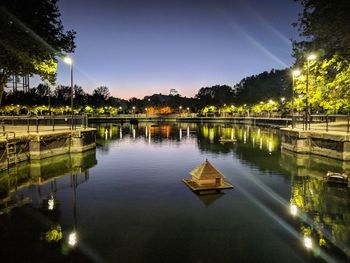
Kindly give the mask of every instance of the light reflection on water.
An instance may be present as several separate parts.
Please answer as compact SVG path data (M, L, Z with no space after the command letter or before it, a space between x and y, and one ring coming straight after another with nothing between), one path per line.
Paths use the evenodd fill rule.
M142 123L138 125L102 124L97 126L97 150L88 153L56 157L27 164L23 163L8 173L4 171L0 176L1 213L0 218L0 238L8 240L8 244L0 248L1 255L8 255L20 247L21 253L11 255L20 261L22 255L35 260L54 257L58 263L67 257L73 260L104 262L231 262L296 262L331 260L346 261L350 243L350 202L348 189L331 187L324 184L322 178L328 170L337 172L349 169L350 164L325 158L280 152L280 138L277 130L268 128L232 125L180 123L165 124ZM189 177L187 173L207 158L235 185L235 189L212 195L195 195L180 180ZM228 139L237 139L236 143L219 143L221 137ZM36 257L34 251L42 256Z

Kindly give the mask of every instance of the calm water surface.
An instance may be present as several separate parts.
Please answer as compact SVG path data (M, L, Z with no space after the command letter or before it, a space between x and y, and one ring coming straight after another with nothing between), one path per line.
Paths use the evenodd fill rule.
M22 163L8 172L0 174L0 262L210 262L348 262L350 254L350 189L324 185L322 178L328 170L339 171L350 169L350 164L325 158L291 154L280 150L280 138L277 130L265 128L229 125L165 124L145 123L137 126L113 124L97 125L97 151L56 157L29 163ZM188 172L203 162L207 157L236 188L212 195L196 195L180 181L184 178L189 178ZM223 144L217 142L221 136L228 138L237 138L238 142Z

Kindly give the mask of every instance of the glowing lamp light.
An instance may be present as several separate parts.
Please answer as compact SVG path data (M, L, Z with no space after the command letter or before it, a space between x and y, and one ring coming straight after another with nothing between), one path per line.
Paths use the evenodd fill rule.
M307 58L308 60L312 60L316 59L316 55L314 54L310 54Z
M179 106L180 111L182 108L182 106Z
M67 56L63 58L63 61L67 64L71 65L72 63L72 59L69 57Z
M296 216L298 212L298 208L295 204L291 204L290 207L290 213L294 216Z
M263 104L265 102L261 101L260 100L260 104Z
M272 98L271 100L270 98L269 103L271 103L272 105L273 101Z
M122 108L120 105L119 109L121 110Z
M68 239L68 244L73 247L74 246L76 245L78 241L77 237L77 233L75 232L73 232L69 234Z
M282 96L281 101L284 102L285 100L284 96L283 98Z
M309 237L304 237L304 245L307 249L311 249L313 246L312 239Z
M296 77L300 75L301 73L301 71L299 70L293 70L293 76Z
M133 106L132 109L135 110L135 106Z
M55 202L53 197L51 197L48 201L48 210L53 210L55 205Z
M246 104L242 105L245 107L248 105Z
M187 107L187 111L191 110L189 109L191 108Z

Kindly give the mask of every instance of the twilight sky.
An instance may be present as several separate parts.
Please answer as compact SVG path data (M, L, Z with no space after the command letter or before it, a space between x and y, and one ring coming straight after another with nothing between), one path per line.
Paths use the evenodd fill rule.
M74 56L74 82L89 92L102 84L110 88L112 95L126 99L159 93L168 94L171 88L177 89L181 95L190 97L197 93L200 87L221 84L234 85L244 77L274 68L284 68L292 65L290 38L297 38L297 30L290 25L296 21L300 6L292 0L200 0L194 1L182 0L60 0L59 5L65 30L74 29L77 33L76 43L77 47ZM69 85L69 66L60 63L58 70L58 84Z

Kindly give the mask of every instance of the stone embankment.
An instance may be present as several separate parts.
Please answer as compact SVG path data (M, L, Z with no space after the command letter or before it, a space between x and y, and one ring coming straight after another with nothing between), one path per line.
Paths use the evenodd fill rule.
M68 128L62 128L58 130L50 131L26 132L27 127L16 126L15 128L9 129L1 133L0 140L0 170L8 169L9 166L23 161L42 159L63 154L82 152L92 149L96 147L96 129L90 128L71 130Z

